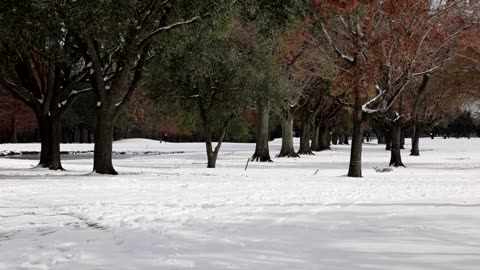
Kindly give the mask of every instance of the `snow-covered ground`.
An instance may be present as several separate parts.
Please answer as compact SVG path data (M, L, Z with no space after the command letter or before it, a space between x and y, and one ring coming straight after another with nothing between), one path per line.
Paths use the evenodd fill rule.
M396 169L388 173L377 173L372 167L386 167L390 155L381 146L365 143L363 162L364 179L345 178L348 164L349 150L347 146L333 146L334 150L296 159L274 159L274 163L250 163L247 172L244 165L254 149L254 144L225 144L222 148L216 169L206 169L205 146L201 144L178 144L144 140L129 140L115 143L114 150L131 154L115 157L114 164L120 176L104 176L91 174L92 163L91 154L66 156L63 162L66 172L53 172L34 168L36 160L0 159L0 269L60 269L64 270L107 269L200 269L204 270L227 269L267 270L328 269L348 270L363 269L447 270L458 269L480 270L480 139L425 139L420 142L423 150L421 157L409 157L407 149L402 156L407 167ZM39 144L6 145L0 145L0 150L39 151ZM62 151L85 151L94 149L92 145L62 145ZM271 142L271 155L278 152L281 142ZM166 153L159 155L135 155L131 153L147 152Z

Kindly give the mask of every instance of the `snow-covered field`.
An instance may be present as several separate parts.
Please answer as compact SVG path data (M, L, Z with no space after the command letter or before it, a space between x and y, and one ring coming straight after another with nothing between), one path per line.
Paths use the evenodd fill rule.
M200 269L204 270L227 269L267 270L328 269L348 270L363 269L447 270L458 269L480 270L480 139L425 139L420 142L423 150L421 157L409 157L407 149L403 156L407 168L400 168L388 173L377 173L372 167L386 167L390 154L375 144L365 144L363 163L364 179L351 179L346 177L349 153L348 146L333 146L334 150L296 159L278 159L266 164L250 163L248 170L244 170L247 159L253 152L253 144L225 144L222 148L216 169L206 169L204 144L178 144L144 140L129 140L115 143L114 151L139 152L154 151L163 153L182 152L178 154L117 156L113 162L120 176L103 176L91 174L92 163L91 155L68 156L62 161L67 172L53 172L34 168L36 160L0 159L0 269L60 269L64 270L107 269ZM34 151L40 149L38 144L9 145L0 145L0 150ZM62 145L62 151L93 150L93 145ZM278 152L281 142L271 142L271 155Z

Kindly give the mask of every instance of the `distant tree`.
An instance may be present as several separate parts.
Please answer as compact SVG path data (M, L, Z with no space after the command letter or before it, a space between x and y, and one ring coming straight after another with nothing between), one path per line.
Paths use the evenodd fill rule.
M0 85L0 128L3 132L3 134L0 134L0 142L18 143L18 138L17 134L24 129L29 126L34 125L35 121L35 116L32 110L23 102L17 98L12 94L8 91L4 90Z

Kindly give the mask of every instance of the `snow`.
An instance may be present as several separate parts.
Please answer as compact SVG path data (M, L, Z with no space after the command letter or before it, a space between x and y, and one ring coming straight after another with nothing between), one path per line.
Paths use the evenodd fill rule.
M114 165L120 174L116 177L92 174L92 154L65 157L63 164L67 172L53 172L35 167L36 160L0 159L0 269L202 269L206 270L219 269L406 269L477 269L480 264L480 139L421 140L421 157L409 157L407 149L402 154L407 168L394 168L392 172L378 173L372 168L385 168L390 154L377 144L364 144L363 170L364 178L356 179L346 177L349 146L333 146L333 150L295 159L274 159L274 163L250 163L248 170L244 170L247 159L253 152L255 145L227 143L222 147L216 169L206 169L205 145L201 143L161 143L155 140L131 139L114 143L113 150L142 153L147 149L160 153L183 152L174 154L115 156ZM39 151L39 144L2 144L0 151ZM91 151L94 146L87 144L62 145L62 151ZM272 156L279 151L282 142L276 140L270 144Z

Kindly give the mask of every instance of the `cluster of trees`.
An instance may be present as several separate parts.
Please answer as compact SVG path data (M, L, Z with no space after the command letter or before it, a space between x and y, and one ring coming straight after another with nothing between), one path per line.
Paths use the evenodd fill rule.
M367 128L389 143L391 154L390 166L402 166L401 153L402 135L407 128L412 130L412 155L419 155L419 139L422 132L434 126L460 106L478 98L475 80L479 73L478 12L480 7L473 1L360 0L354 1L323 0L285 1L260 0L144 1L131 0L79 1L56 1L52 0L20 1L10 0L0 4L0 87L10 92L32 109L37 121L42 145L40 165L54 170L62 169L59 152L59 145L67 130L77 130L82 141L88 141L94 133L94 171L103 174L117 174L112 164L112 144L117 124L142 119L155 131L155 115L181 123L180 128L200 131L206 144L208 167L214 168L223 140L235 137L231 129L240 134L248 133L245 123L254 115L256 148L251 160L266 162L272 161L268 145L273 121L281 125L282 147L278 157L296 157L330 149L330 142L347 143L351 135L351 154L348 176L361 177L362 140ZM299 126L300 148L296 151L293 144L294 126Z

